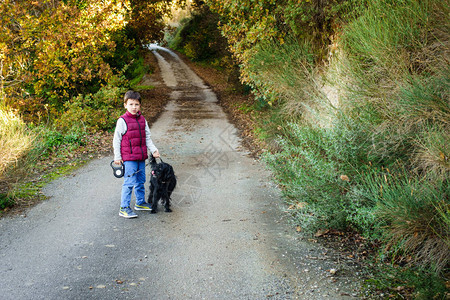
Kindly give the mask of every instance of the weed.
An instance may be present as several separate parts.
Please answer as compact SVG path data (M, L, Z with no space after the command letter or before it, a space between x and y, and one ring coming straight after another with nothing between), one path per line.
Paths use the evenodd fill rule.
M14 200L10 195L6 194L0 194L0 211L8 208L13 206L15 204Z

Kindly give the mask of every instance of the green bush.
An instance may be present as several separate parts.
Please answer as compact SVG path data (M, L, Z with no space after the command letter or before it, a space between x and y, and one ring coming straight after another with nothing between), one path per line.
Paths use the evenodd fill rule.
M281 151L271 154L266 154L266 160L284 186L284 193L290 199L307 203L299 211L295 211L296 216L307 231L313 231L319 228L335 228L344 229L351 225L359 229L356 222L350 222L355 212L349 204L353 199L353 195L350 191L360 179L358 168L368 165L377 160L368 151L372 143L370 136L370 127L365 127L365 123L358 120L353 120L342 115L333 126L328 128L319 127L316 123L307 124L289 123L284 132L284 137L280 139L279 144ZM371 218L365 215L360 218ZM308 224L303 224L306 219ZM366 209L365 205L360 209Z
M65 104L65 112L55 121L55 125L60 128L65 130L69 130L73 128L79 128L80 126L86 130L107 130L113 128L117 120L121 113L120 109L123 102L122 99L123 95L126 90L125 86L125 82L123 78L115 76L113 80L94 94L83 95L73 98Z
M347 67L353 78L353 91L360 95L371 97L372 101L378 99L389 98L397 93L410 74L416 74L433 72L437 65L434 56L440 52L439 48L446 48L445 44L441 41L433 31L436 26L435 22L441 18L441 22L445 22L440 16L442 7L448 13L444 0L427 0L423 1L413 0L376 0L370 2L366 11L358 18L343 29L343 47L351 62Z
M86 144L86 140L87 132L83 131L83 129L78 129L72 128L73 131L63 133L63 132L55 129L44 127L40 127L35 129L36 132L39 132L39 137L36 142L32 151L37 153L36 155L44 157L48 157L57 152L62 148L69 150L75 149Z

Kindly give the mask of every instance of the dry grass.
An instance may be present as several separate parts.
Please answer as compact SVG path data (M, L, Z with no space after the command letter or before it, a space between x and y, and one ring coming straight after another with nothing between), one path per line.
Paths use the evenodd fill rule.
M0 107L0 179L4 179L5 173L8 167L16 163L20 157L26 153L30 148L35 137L30 131L20 117L12 111L8 109Z
M449 127L445 127L442 129L432 129L424 134L426 135L420 140L416 140L416 152L413 158L413 163L418 170L436 174L439 178L448 178L450 171L450 137L449 133L450 131Z

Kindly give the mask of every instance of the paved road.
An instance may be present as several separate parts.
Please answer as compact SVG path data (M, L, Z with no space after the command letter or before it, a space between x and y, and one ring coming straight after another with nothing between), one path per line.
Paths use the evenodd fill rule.
M118 216L122 180L113 177L109 164L111 157L95 160L75 172L48 185L43 192L50 198L30 210L24 215L0 220L0 299L337 299L346 298L353 293L353 268L338 261L331 250L300 240L290 227L281 208L282 202L279 192L270 182L270 175L261 163L251 158L241 146L236 130L227 120L213 92L173 53L161 48L153 48L163 75L164 83L172 89L171 99L165 111L151 127L153 139L165 160L174 166L179 184L173 196L173 213L160 212L154 215L141 211L137 219L125 219ZM342 275L333 278L328 269L337 268Z

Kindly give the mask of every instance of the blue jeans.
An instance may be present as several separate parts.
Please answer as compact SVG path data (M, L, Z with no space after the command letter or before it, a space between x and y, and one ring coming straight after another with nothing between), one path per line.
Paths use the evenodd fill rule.
M136 204L140 205L146 203L145 198L145 184L146 180L145 167L145 161L125 161L124 164L125 168L124 181L122 189L121 198L121 207L126 207L130 206L131 199L131 195L134 187L134 191L136 198Z

